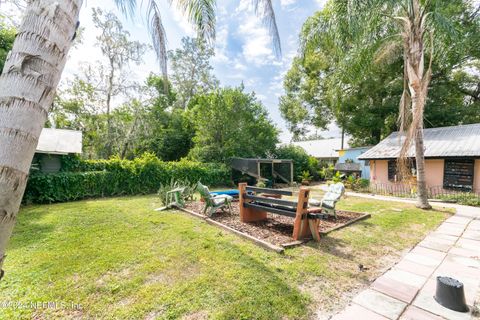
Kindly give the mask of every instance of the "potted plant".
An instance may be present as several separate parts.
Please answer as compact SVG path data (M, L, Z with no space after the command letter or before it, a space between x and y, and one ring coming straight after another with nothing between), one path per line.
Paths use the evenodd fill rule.
M310 184L311 179L312 181L312 177L309 171L303 171L299 178L301 180L301 184L305 186L311 185Z

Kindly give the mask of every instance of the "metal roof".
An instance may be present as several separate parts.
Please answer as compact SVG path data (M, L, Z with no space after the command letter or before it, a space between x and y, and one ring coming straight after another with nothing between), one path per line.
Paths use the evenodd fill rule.
M480 157L480 123L477 124L463 125L447 127L424 129L424 135L425 157L430 158L460 157ZM394 132L374 147L358 157L358 159L368 160L371 159L387 159L398 158L402 143L405 139L403 135L400 139L398 132ZM412 145L407 156L415 157L414 145Z
M58 154L62 154L62 155L75 153L80 154L82 153L82 132L80 131L60 129L44 128L41 133L36 150L37 153Z
M305 141L294 142L291 144L301 147L311 156L321 159L339 159L339 154L337 150L342 149L341 138L332 138L330 139L325 139ZM349 138L345 137L344 144L344 149L349 148L348 139Z

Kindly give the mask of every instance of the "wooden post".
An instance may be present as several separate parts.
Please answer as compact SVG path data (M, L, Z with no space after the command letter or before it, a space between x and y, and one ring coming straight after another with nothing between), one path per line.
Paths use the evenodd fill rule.
M256 182L260 182L261 178L261 165L259 161L257 159L257 163L258 177L258 181Z
M249 201L244 198L244 196L246 192L247 183L240 183L239 186L239 200L240 216L241 222L250 222L264 220L267 218L267 213L266 211L249 208L245 208L243 205L245 201Z
M319 219L309 219L308 222L308 226L309 224L310 231L315 241L316 240L318 242L320 241L319 224Z
M290 180L291 182L290 181L291 186L293 186L294 176L293 178L294 173L293 162L291 162L290 165L290 170L291 176Z
M292 238L295 240L304 239L309 233L308 220L306 216L308 204L309 193L309 189L301 187L299 193L295 220L294 221L294 228Z

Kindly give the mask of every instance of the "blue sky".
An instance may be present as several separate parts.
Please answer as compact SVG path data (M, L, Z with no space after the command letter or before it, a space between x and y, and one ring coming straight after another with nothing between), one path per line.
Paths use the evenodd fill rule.
M282 84L284 75L289 68L298 47L298 35L304 21L316 11L322 8L326 0L273 0L282 46L282 56L279 60L274 56L270 38L268 33L261 23L261 19L254 14L251 0L217 0L217 37L215 45L215 56L211 61L214 68L214 73L223 86L237 86L243 82L247 91L254 91L269 111L270 117L282 131L281 140L285 142L291 138L278 109L278 98L283 92ZM72 50L64 72L63 79L69 78L79 71L79 66L88 61L93 62L100 59L101 54L98 48L94 45L97 32L93 25L91 17L92 8L98 6L106 10L110 10L117 14L122 20L126 29L131 33L131 38L146 43L150 43L150 37L148 33L144 10L139 10L136 19L125 18L115 7L113 0L93 1L85 1L80 18L81 26L85 27L84 43L76 49ZM163 20L168 39L168 49L174 49L180 46L180 41L183 36L195 36L194 30L182 16L175 9L168 6L168 1L160 1ZM149 52L145 57L142 65L133 67L132 76L141 82L151 72L159 73L159 67L153 52ZM338 136L338 131L333 124L326 136Z

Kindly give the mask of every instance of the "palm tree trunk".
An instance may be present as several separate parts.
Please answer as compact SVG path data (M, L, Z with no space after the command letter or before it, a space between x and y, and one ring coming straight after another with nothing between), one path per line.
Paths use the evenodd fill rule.
M53 101L56 89L62 73L75 31L76 25L83 0L44 0L30 2L26 10L26 14L21 25L12 49L7 58L0 80L0 270L5 259L5 251L15 223L25 188L31 163L41 131L47 118L48 111ZM0 277L4 275L1 270Z
M424 151L423 126L416 129L417 131L415 142L416 167L417 181L417 202L416 206L423 209L432 209L428 201L428 194L426 182L425 166Z
M424 26L422 22L421 11L421 6L419 0L412 0L412 6L413 14L410 19L410 23L407 24L405 49L406 51L406 75L408 79L408 86L411 94L412 110L412 121L410 130L411 134L407 138L411 137L415 145L415 155L417 171L417 207L424 209L432 208L428 202L428 195L426 183L425 169L423 129L423 120L425 104L427 97L427 90L430 79L431 61L427 74L424 73ZM408 151L408 147L404 150ZM407 146L410 143L406 142Z

